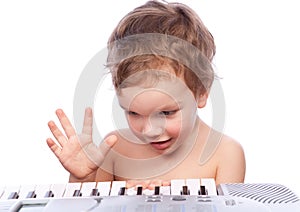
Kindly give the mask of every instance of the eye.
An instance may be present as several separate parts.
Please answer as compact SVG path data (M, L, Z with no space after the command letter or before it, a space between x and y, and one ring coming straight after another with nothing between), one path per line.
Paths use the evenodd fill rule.
M127 114L133 116L138 116L139 114L135 112L131 111L126 111Z
M175 110L171 111L162 111L158 114L166 116L170 116L176 113L177 111L178 110Z

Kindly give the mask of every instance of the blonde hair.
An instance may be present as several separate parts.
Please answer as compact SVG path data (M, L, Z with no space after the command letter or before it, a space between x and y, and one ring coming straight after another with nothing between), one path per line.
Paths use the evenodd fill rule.
M163 67L167 64L173 68L176 75L184 77L185 82L195 96L205 92L210 88L215 76L211 63L216 51L214 39L197 14L192 9L185 5L180 3L163 3L155 0L151 0L127 14L119 23L111 35L108 41L108 49L109 53L107 66L111 69L113 84L117 90L122 82L131 75L139 71L147 69L155 69ZM128 43L128 38L137 35L148 35L161 34L162 38L154 37L154 40L145 39L140 41L135 37ZM178 40L189 43L194 48L183 48L178 44ZM171 42L169 37L165 38L169 41L164 43L164 35L179 39ZM139 53L136 49L142 48L139 46L144 46ZM128 54L133 48L135 53ZM124 53L126 48L131 50ZM182 46L187 46L184 42ZM176 56L168 56L172 54ZM182 62L187 60L190 62ZM162 53L167 51L168 53Z

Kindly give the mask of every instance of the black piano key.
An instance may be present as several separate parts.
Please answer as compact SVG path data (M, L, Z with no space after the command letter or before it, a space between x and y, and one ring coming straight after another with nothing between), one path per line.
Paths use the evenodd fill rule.
M92 191L90 195L91 196L100 196L100 193L97 188L93 188L95 189L92 189Z
M125 190L126 188L125 187L121 187L118 193L120 195L125 195Z
M18 192L13 192L9 195L8 199L18 199L19 197Z
M48 198L46 197L54 197L54 193L50 190L46 192L44 196L44 197Z
M182 188L181 195L189 195L189 193L188 186L184 185Z
M160 186L155 186L154 191L154 195L160 195Z
M82 196L82 194L80 190L76 189L73 194L73 197L77 197Z
M143 186L142 188L142 186L138 186L137 189L137 195L142 195Z
M206 189L205 186L202 185L200 186L199 195L207 195Z
M31 191L27 194L26 198L36 198L36 196L35 191Z

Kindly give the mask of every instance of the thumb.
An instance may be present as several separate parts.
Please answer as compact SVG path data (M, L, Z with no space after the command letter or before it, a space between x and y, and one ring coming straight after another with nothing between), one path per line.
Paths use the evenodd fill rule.
M112 147L114 146L118 139L116 135L111 135L107 137L106 137L103 143L102 141L101 143L98 148L99 148L99 149L104 157L105 157Z

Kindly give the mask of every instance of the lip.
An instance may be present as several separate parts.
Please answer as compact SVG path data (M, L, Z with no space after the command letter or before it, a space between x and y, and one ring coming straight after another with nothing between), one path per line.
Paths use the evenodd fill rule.
M171 142L172 139L171 138L169 139L164 141L160 141L152 142L149 144L154 148L158 150L164 150L171 146L172 143Z

